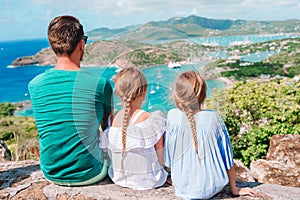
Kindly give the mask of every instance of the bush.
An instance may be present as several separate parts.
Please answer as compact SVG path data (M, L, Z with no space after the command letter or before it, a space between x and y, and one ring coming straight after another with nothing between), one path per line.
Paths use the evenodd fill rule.
M223 118L230 135L235 158L241 160L245 165L249 166L252 161L261 158L265 158L268 150L270 138L276 134L300 134L300 81L297 82L292 79L283 79L281 80L265 82L253 81L246 83L239 82L231 88L224 90L215 90L208 102L208 107L218 111Z
M18 117L9 116L0 118L0 139L3 140L11 152L13 160L18 161L16 160L34 159L38 158L30 152L30 148L39 146L38 141L38 134L37 129L35 125L34 119L31 117Z
M16 110L16 106L10 103L1 103L0 106L0 117L11 116L12 116L15 110Z

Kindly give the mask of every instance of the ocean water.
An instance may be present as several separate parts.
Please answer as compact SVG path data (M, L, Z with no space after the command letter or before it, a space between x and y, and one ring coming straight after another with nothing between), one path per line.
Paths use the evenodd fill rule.
M236 44L240 44L245 42L256 43L263 42L267 41L274 40L289 38L294 38L299 37L299 34L270 34L266 35L250 35L230 36L222 36L208 37L194 38L189 40L199 44L206 44L224 46L228 46Z
M10 66L14 59L18 57L26 56L35 54L43 48L49 47L47 39L36 39L32 40L25 40L0 42L0 102L17 102L26 100L30 100L27 87L29 81L37 75L54 66L31 66L12 68ZM144 105L144 109L151 111L152 110L159 109L163 111L167 111L174 106L172 99L172 84L178 74L181 72L189 70L201 71L201 67L206 63L200 63L196 65L186 65L176 69L170 69L166 66L160 66L144 69L143 70L149 84L148 89L148 93ZM224 45L229 45L233 42L245 41L249 40L253 43L258 42L291 37L296 37L290 35L268 36L255 36L233 36L223 37L197 38L193 39L196 43L208 42L208 43L212 42ZM117 72L118 68L110 67L101 66L97 67L83 68L96 73L100 73L114 84L111 79ZM208 97L214 88L221 88L225 87L224 83L214 80L208 80ZM116 109L120 108L120 104L117 98L115 98L115 107ZM32 115L30 109L20 114L21 115ZM221 53L213 55L219 57L223 54ZM268 55L261 55L260 59ZM249 60L258 58L255 58L250 56Z
M47 67L42 67L30 66L14 68L8 68L15 58L32 55L36 53L41 49L49 46L47 39L36 39L34 40L28 40L10 41L0 42L0 102L15 102L29 99L28 94L27 85L30 80L35 76L43 72Z
M210 45L214 46L215 45L224 46L228 46L236 44L240 44L245 42L252 43L256 43L274 40L289 38L296 38L300 37L300 35L295 33L291 33L291 34L287 33L284 33L280 34L267 34L257 35L259 34L247 35L227 36L222 36L202 37L193 37L189 38L189 37L184 38L184 40L194 43L206 45ZM143 41L150 44L158 44L171 42L176 40L172 39L170 40L165 40L147 41Z
M176 106L173 102L172 97L173 83L178 74L182 72L190 70L197 71L201 72L201 68L205 63L200 64L202 65L185 65L180 68L169 69L168 67L164 65L148 68L142 70L146 77L148 84L148 89L145 101L142 108L148 111L160 110L166 112ZM112 81L112 77L117 74L119 69L114 67L83 67L82 69L89 71L95 74L100 74L105 77L109 80L112 86L114 86L114 82ZM209 97L213 89L216 88L222 89L226 86L223 82L215 80L207 80L208 89L207 92L207 96ZM119 99L115 95L114 99L115 109L118 110L122 107Z

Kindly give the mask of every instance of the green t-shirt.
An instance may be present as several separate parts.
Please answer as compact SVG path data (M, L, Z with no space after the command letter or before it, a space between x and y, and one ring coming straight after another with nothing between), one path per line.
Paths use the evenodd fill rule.
M84 70L74 71L57 70L54 68L48 70L34 78L29 84L29 90L32 102L34 116L38 130L38 134L40 147L40 166L46 178L53 181L62 182L80 182L88 180L96 176L101 172L103 165L103 158L102 151L99 147L99 127L102 121L103 116L112 111L112 88L108 81L104 78L98 77Z

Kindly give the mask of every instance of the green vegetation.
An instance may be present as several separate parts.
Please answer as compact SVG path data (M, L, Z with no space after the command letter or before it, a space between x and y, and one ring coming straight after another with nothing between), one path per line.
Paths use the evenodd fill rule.
M178 55L174 52L169 53L169 52L161 50L159 50L151 48L141 49L134 50L134 51L127 54L127 56L131 58L133 64L137 66L144 66L157 65L161 65L165 64L166 60L172 60L177 62L180 61L184 60L183 56Z
M217 110L223 118L230 135L235 158L241 160L245 165L249 166L252 161L261 158L265 158L268 150L270 138L276 134L300 134L300 81L296 81L293 79L281 79L283 80L263 82L253 81L246 83L239 82L231 88L224 90L217 90L212 93L212 98L208 100L208 107Z
M37 159L36 155L31 152L31 148L38 147L38 141L37 137L38 135L34 120L32 117L16 117L12 116L14 111L16 110L17 106L9 103L2 103L0 106L0 113L1 117L0 122L0 140L4 141L7 146L11 152L12 156L12 160L19 161L17 160L33 159Z
M231 64L227 64L226 67L230 67L231 69L232 70L228 71L221 72L221 76L227 77L231 77L231 76L235 77L236 80L240 80L241 78L258 77L263 74L267 74L273 77L277 75L284 76L288 75L284 72L282 65L283 64L273 64L260 62L254 63L248 66L241 66L239 61L235 62L237 63ZM290 74L292 78L296 74Z
M4 103L0 104L0 117L4 117L13 115L14 111L16 110L16 106L12 104L8 103Z
M237 46L228 47L226 51L233 53L237 53L240 55L244 55L249 53L251 54L263 51L269 52L273 52L276 51L281 53L285 52L289 53L293 52L297 52L300 48L300 38L287 38L285 39L277 40L273 40L265 42L256 43L252 44L248 44Z

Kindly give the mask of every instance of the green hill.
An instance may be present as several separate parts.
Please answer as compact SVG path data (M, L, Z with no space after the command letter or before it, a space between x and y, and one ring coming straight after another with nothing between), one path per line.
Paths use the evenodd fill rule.
M174 39L184 39L193 37L216 36L244 35L251 34L267 34L290 33L300 33L300 20L296 19L292 19L283 21L248 21L244 20L212 19L192 15L187 17L174 17L164 21L155 21L149 22L143 25L130 26L118 29L100 28L87 32L87 35L95 39L107 39L130 40L140 41Z

